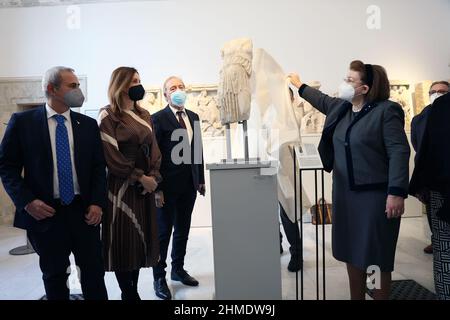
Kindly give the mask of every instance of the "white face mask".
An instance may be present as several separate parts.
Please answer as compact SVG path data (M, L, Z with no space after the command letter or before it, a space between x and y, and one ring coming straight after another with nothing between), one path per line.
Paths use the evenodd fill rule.
M431 95L430 96L430 104L433 104L436 99L444 95L443 93L436 92Z
M345 81L340 84L338 91L338 97L342 99L347 101L352 102L353 99L355 95L355 88L351 85Z

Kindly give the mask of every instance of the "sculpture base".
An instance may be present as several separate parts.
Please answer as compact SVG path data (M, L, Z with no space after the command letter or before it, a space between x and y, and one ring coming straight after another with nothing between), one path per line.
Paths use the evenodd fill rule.
M250 158L246 159L242 158L224 159L222 159L220 163L225 164L259 164L261 163L261 159L259 157L257 158Z
M279 247L279 233L276 167L272 167L273 162L261 163L226 163L208 164L206 168L210 171L213 245L214 263L215 299L220 300L281 300L281 271Z

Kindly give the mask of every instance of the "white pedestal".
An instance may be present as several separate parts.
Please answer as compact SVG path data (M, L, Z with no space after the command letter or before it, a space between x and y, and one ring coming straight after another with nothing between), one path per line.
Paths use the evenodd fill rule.
M215 281L215 297L219 300L252 300L281 299L281 270L279 248L279 230L276 170L269 164L254 163L250 164L219 164L207 165L210 175L211 194Z

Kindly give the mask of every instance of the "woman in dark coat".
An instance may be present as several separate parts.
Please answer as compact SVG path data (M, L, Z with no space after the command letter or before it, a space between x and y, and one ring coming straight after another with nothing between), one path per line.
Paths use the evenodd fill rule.
M409 175L409 162L410 150L404 129L404 113L399 104L388 100L390 93L389 81L383 66L365 64L360 61L352 61L347 76L339 88L339 98L333 98L302 83L298 75L290 74L291 83L299 89L299 94L314 107L327 116L319 147L320 153L325 170L333 172L333 209L332 244L333 254L336 259L347 264L351 295L351 299L365 299L367 275L376 272L374 299L388 299L401 217L404 212L404 200L407 196Z

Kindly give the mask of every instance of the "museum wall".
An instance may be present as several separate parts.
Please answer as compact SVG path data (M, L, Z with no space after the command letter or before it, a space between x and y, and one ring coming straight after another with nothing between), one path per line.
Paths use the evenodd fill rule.
M81 111L97 109L107 104L106 93L109 77L113 69L121 65L135 66L139 71L144 85L160 86L166 77L174 74L182 76L188 84L217 84L221 65L220 49L224 42L237 37L253 38L254 48L263 48L273 55L286 72L297 71L305 81L321 81L321 90L333 94L346 73L349 62L355 58L385 66L391 80L406 80L413 85L428 79L449 79L450 44L448 40L450 15L450 0L413 1L401 0L396 1L334 0L315 1L297 0L260 1L256 0L200 1L191 0L112 3L82 5L75 7L60 6L0 9L0 77L38 77L52 65L66 65L75 68L77 73L87 77L87 101ZM210 225L209 198L198 200L192 224L199 226ZM380 28L370 29L371 9L372 4L380 8ZM217 140L210 144L216 146L208 160L212 161L221 158L219 150L224 144ZM0 199L4 204L6 200L4 193Z

